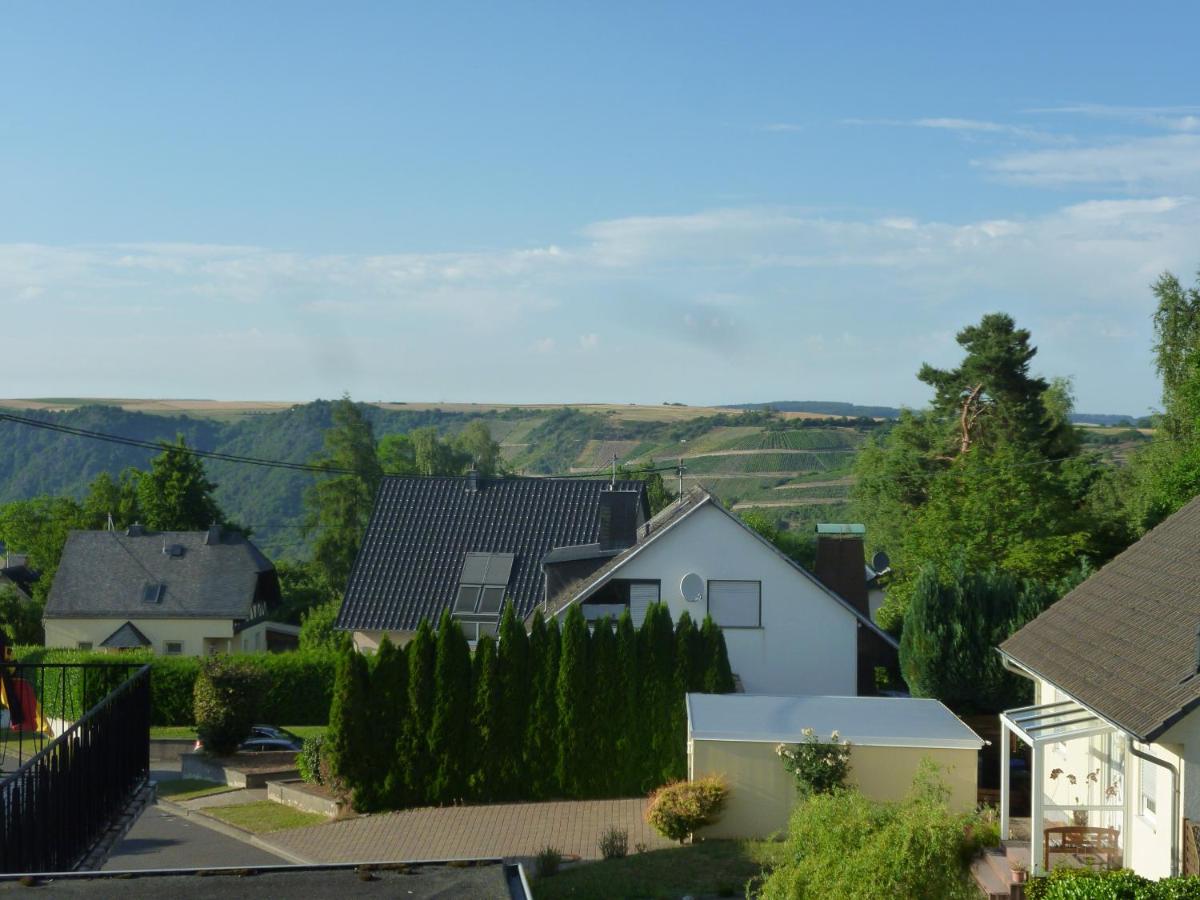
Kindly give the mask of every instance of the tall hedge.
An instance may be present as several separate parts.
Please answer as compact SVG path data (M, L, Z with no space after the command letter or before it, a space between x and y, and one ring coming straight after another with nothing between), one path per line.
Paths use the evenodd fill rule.
M394 808L406 804L408 799L403 768L397 764L400 757L398 750L409 715L407 684L408 680L408 662L405 648L394 645L385 634L381 642L371 680L370 700L371 717L374 722L372 765L379 771L387 773L375 799L380 808Z
M558 631L555 619L548 625L543 618L541 611L537 610L531 623L529 660L531 688L530 709L524 744L524 769L528 782L528 794L533 799L542 799L557 794L557 703Z
M527 787L527 774L523 757L526 731L531 710L533 689L530 662L529 638L510 600L505 605L500 624L497 669L499 684L499 704L503 714L495 724L494 746L499 757L499 770L494 794L500 799L519 799Z
M640 682L638 664L637 634L630 613L627 608L618 619L616 631L616 651L618 674L617 698L613 713L613 727L616 733L614 763L614 768L621 793L626 796L644 793L649 787L643 788L642 775L645 768L643 763L645 720L640 713Z
M588 796L619 796L620 788L616 758L617 731L612 718L621 705L621 683L618 667L617 649L612 620L606 616L596 623L591 637L590 658L590 712L587 731L589 751L584 757L591 763L584 766L584 782ZM601 766L595 763L601 760L605 761Z
M475 737L471 757L472 764L468 780L471 799L486 801L496 799L501 783L501 765L504 751L503 742L504 738L503 723L507 711L502 705L496 643L492 636L484 634L478 641L473 659L473 696L472 725Z
M588 627L578 604L572 604L563 622L561 655L557 679L558 741L556 768L561 789L569 798L586 796L590 771L602 757L595 757L589 744L589 727L593 718L592 672L590 668Z
M408 717L399 739L405 760L403 766L406 797L411 804L418 805L435 802L432 794L433 766L428 740L433 715L435 674L435 651L433 631L428 621L422 620L408 648Z
M340 656L337 667L325 750L336 786L350 794L355 808L371 808L386 774L370 769L372 745L372 723L369 709L370 673L365 657L347 648Z

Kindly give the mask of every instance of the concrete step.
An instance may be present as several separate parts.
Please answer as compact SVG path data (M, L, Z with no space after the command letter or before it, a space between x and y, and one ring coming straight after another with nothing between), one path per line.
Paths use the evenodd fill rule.
M1011 864L1015 859L1020 859L1004 848L997 848L986 851L983 857L997 877L1000 882L1011 883L1013 879L1013 872Z
M982 896L990 900L1009 900L1011 893L1011 876L1002 879L993 864L993 856L999 857L1000 861L1006 866L1002 851L996 850L989 850L982 856L975 859L971 865L971 874Z

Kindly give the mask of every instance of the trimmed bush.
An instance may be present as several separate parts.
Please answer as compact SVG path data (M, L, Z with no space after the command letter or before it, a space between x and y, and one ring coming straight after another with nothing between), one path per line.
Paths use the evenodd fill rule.
M198 736L207 752L221 756L235 752L240 742L246 738L258 715L265 679L261 670L246 663L242 657L217 656L205 659L195 683L194 694L194 712Z
M681 781L668 784L660 788L651 795L645 814L646 821L666 838L682 842L697 829L714 822L724 806L729 790L723 779L717 776L707 776L695 781Z
M1200 897L1200 878L1195 876L1167 878L1154 882L1128 870L1096 871L1086 869L1062 868L1052 871L1049 876L1030 879L1025 888L1027 900L1195 900Z

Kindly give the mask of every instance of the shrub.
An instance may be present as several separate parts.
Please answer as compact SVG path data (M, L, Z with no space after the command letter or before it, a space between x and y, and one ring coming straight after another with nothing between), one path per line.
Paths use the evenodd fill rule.
M915 900L963 900L979 896L969 877L969 861L979 849L1000 840L994 818L976 813L954 814L947 807L948 792L929 763L924 766L905 801L884 804L867 798L853 788L805 797L793 812L783 861L766 880L760 895L768 900L803 897L807 900L872 900L879 897L903 897Z
M326 762L323 758L323 753L325 741L324 735L316 735L305 739L301 750L297 757L297 767L302 780L311 784L326 784Z
M598 847L604 859L624 858L628 852L628 830L611 827L601 836Z
M194 696L194 711L198 735L208 752L218 755L227 755L235 751L242 740L246 737L258 714L264 681L263 673L240 657L217 656L205 659L195 683Z
M536 855L536 873L539 878L552 876L557 873L562 861L562 852L552 846L546 846Z
M832 732L828 743L820 742L812 728L804 728L804 742L790 747L782 743L776 747L776 753L782 758L785 769L794 776L799 792L806 796L814 794L825 794L842 787L850 768L851 745L849 741L843 741L836 730Z
M1086 869L1063 868L1052 871L1048 876L1031 879L1026 886L1026 897L1030 900L1193 900L1200 897L1200 878L1194 876L1170 878L1154 881L1139 876L1129 870L1097 871Z
M645 815L646 821L665 837L681 842L698 828L713 823L724 805L729 790L723 779L717 776L707 776L699 780L673 782L660 788L652 794Z

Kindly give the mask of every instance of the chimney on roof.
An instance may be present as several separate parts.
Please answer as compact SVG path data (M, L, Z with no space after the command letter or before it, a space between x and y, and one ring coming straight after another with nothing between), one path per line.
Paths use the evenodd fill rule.
M466 475L466 483L465 488L468 493L477 493L479 490L479 473L477 469L473 467Z
M864 546L865 527L859 524L818 524L815 572L817 579L844 599L865 616L870 617Z
M599 527L599 542L601 550L623 549L636 544L640 494L636 491L604 489L600 492L598 509Z
M145 533L144 526L136 522L129 525L126 532L127 536L143 536Z
M221 543L222 537L222 527L219 523L214 523L208 528L204 543L207 545L216 545Z

